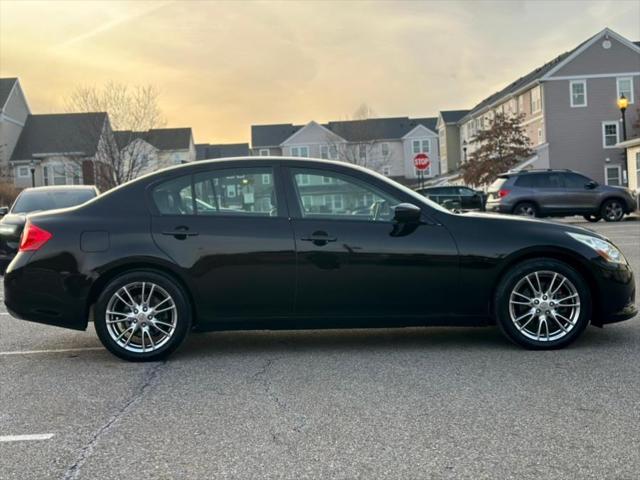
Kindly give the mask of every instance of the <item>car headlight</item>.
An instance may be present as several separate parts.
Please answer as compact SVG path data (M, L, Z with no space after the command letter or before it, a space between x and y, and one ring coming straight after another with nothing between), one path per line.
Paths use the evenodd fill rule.
M618 264L626 264L627 262L624 256L614 245L609 242L593 236L570 232L566 232L569 236L593 249L598 255L608 262Z
M17 225L4 224L0 224L0 235L4 235L11 236L15 234L17 230Z

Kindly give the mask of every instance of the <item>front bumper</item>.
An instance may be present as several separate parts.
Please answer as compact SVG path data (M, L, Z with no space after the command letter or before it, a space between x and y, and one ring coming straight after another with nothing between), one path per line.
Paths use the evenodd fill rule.
M609 265L596 260L595 276L597 293L592 318L592 325L601 326L630 319L638 315L638 309L636 303L636 292L635 277L629 265Z

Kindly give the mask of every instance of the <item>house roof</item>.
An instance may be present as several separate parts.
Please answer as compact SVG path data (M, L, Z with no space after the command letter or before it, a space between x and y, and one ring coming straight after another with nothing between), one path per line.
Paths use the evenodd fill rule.
M235 144L196 144L196 160L200 160L217 158L234 157L249 156L249 143L237 143Z
M0 78L0 110L4 107L15 84L19 80L15 78Z
M441 111L440 114L443 120L446 124L459 122L458 121L462 118L470 111L468 110L454 110L450 111Z
M153 129L146 131L142 131L122 130L113 132L119 149L123 148L130 144L134 139L141 139L152 145L160 150L174 150L189 149L191 144L192 134L191 128L164 128L160 129Z
M421 118L396 117L392 118L378 118L361 120L335 121L320 125L350 142L360 142L364 141L400 139L418 125L422 125L436 133L437 118L433 117ZM252 147L256 148L280 145L305 125L279 124L275 125L252 125Z
M77 113L28 115L24 126L10 160L25 160L33 158L39 154L62 153L69 153L81 154L85 156L95 155L104 125L108 120L106 112L92 112L88 113Z
M471 109L464 117L473 115L485 108L496 102L500 99L516 92L527 85L541 78L581 47L593 38L602 34L600 31L599 33L582 42L573 49L563 53L546 63L514 81L501 90L491 95L483 100Z

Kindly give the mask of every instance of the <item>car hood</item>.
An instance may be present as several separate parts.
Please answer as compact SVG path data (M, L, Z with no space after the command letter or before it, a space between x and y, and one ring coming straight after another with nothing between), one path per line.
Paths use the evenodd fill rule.
M470 212L469 213L459 214L464 217L482 219L486 219L487 221L508 222L511 224L518 222L525 226L537 224L542 228L547 228L551 230L570 232L583 234L593 236L609 241L608 238L590 229L575 225L542 219L513 215L494 213Z

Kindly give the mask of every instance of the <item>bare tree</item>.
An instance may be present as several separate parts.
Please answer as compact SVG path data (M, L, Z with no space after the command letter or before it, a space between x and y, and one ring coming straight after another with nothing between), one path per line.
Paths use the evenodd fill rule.
M159 107L159 92L152 86L131 86L121 83L109 82L102 87L88 86L77 87L66 100L66 111L71 112L108 112L108 121L104 123L96 119L88 121L79 134L84 135L92 141L98 141L96 154L92 161L92 172L96 184L105 189L119 185L139 176L146 166L149 152L146 143L140 140L148 130L164 126L164 120ZM88 173L87 158L77 160L81 162L83 173ZM112 131L119 131L117 140Z
M380 144L385 142L377 138L372 128L372 124L368 120L376 119L376 113L368 104L363 103L344 121L349 123L342 126L346 132L337 131L333 132L340 136L345 135L349 137L346 142L342 141L334 140L330 142L330 147L337 153L337 159L350 163L370 168L374 170L380 170L383 166L391 161L392 154L390 149L383 153ZM379 155L374 151L379 148L381 150Z

